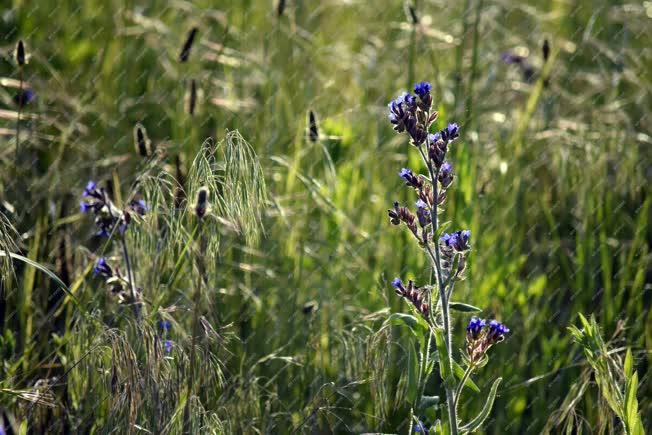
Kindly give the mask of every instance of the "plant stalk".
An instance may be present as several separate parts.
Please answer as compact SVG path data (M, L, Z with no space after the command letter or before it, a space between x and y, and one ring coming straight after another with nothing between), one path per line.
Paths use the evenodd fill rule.
M140 308L140 304L137 299L137 295L134 276L129 254L125 235L123 234L120 238L121 243L123 250L123 254L125 261L130 288L130 293L137 321L140 320L141 311Z
M433 189L433 202L431 210L431 216L433 235L433 241L435 246L434 265L437 275L437 287L439 292L441 304L444 330L444 339L447 352L447 358L444 362L447 366L449 375L453 373L452 354L450 318L448 297L445 284L442 276L440 255L439 248L437 244L438 220L437 212L438 202L438 175L439 169L435 170L432 162L419 146L419 150L428 168ZM449 385L449 380L444 379L445 391L446 391L449 422L452 435L458 435L457 420L457 415L455 407L455 398L453 389ZM429 137L426 140L426 151L430 145Z
M190 404L194 388L195 369L196 359L196 342L198 334L200 313L199 306L201 302L202 287L204 271L203 256L205 249L205 245L204 236L202 230L202 221L200 217L198 221L199 251L196 256L197 262L197 278L196 285L193 297L193 312L191 346L190 351L189 373L187 387L187 399L184 407L183 422L183 433L191 433L190 428Z

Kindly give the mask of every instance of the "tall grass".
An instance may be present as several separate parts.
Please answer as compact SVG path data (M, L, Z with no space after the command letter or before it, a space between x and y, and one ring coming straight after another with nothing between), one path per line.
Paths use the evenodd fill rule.
M15 134L18 111L13 99L22 81L9 55L0 62L0 211L3 215L0 250L22 256L28 262L3 257L0 309L0 425L35 432L130 432L177 433L182 430L183 408L190 403L190 430L200 433L405 432L410 422L404 400L411 332L387 319L403 309L388 282L397 273L428 281L424 260L396 248L407 245L384 219L386 204L399 195L402 180L385 176L405 161L404 142L393 136L385 118L385 104L412 80L407 75L431 78L442 124L454 117L469 120L453 153L459 180L443 219L470 228L476 240L466 279L456 290L490 316L497 313L515 334L493 352L504 379L486 427L486 433L538 433L568 404L569 388L584 389L572 408L576 423L602 428L601 393L586 371L587 360L567 329L582 313L593 313L608 338L615 334L632 352L632 362L639 375L638 402L644 428L652 424L650 255L651 81L649 6L606 2L414 2L417 24L399 2L376 8L362 1L284 2L281 14L278 2L224 2L217 10L212 2L43 1L13 2L0 21L4 54L21 38L32 56L21 85L36 92L36 98L22 109L19 147ZM89 219L78 213L79 192L90 177L111 187L116 202L125 203L135 190L149 202L153 212L128 236L138 285L142 290L148 316L140 325L91 273L96 255L119 255L93 236ZM205 285L202 291L195 394L188 394L196 236L190 204L203 184L216 193L211 228L207 229ZM526 52L537 73L536 81L525 82L518 68L502 63L501 54L510 48ZM138 121L146 127L156 154L145 161L134 151L132 130ZM177 62L181 48L191 28L199 28L187 62ZM183 100L194 79L197 87L197 111L188 114ZM318 141L310 141L306 114L312 109L319 119ZM171 321L172 352L166 355L159 320ZM463 419L478 414L481 398L470 394ZM553 51L544 68L541 51L545 37ZM426 395L444 397L434 381L426 386ZM489 380L480 372L476 384L487 389ZM181 186L186 195L174 207ZM64 287L42 270L56 274ZM175 173L176 158L184 179Z

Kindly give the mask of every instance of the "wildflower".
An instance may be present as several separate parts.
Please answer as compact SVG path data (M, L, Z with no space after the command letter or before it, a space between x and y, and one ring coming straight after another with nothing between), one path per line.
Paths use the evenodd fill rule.
M417 433L421 433L425 435L429 435L429 431L423 422L419 420L417 420L417 422L414 427L414 432Z
M143 216L145 215L148 209L147 203L142 199L138 199L140 200L135 200L131 201L129 205L132 210L138 214L138 215Z
M448 148L447 143L442 138L441 133L436 133L428 135L428 145L429 143L428 153L430 160L432 160L436 168L440 168L444 161L446 153Z
M417 176L408 168L404 168L399 172L399 176L405 180L407 185L412 187L416 189L422 189L424 182Z
M445 233L440 237L440 242L446 247L451 248L458 252L463 252L469 249L470 234L470 230L464 230L462 231L457 231L451 234Z
M117 227L121 234L125 233L131 220L131 216L127 211L123 212L116 207L111 201L103 188L98 188L97 184L93 181L89 181L86 186L82 195L85 199L80 202L80 212L85 213L92 212L95 216L95 224L98 229L96 235L103 237L109 237L113 230Z
M394 130L400 133L406 131L412 139L412 143L416 146L420 146L426 140L427 132L423 125L417 120L417 108L418 104L416 98L412 95L405 92L399 96L388 104L390 121L394 126Z
M458 124L454 123L449 123L446 128L440 131L441 138L446 142L448 142L452 141L458 137L459 137L459 128Z
M416 202L417 212L417 218L421 227L424 228L431 223L430 216L430 211L428 205L420 199Z
M486 325L486 321L477 317L472 317L466 329L467 333L467 339L476 340L480 335L483 329Z
M409 113L405 111L404 105L404 98L402 95L391 101L388 105L389 111L389 119L392 124L394 124L394 130L399 133L405 132L406 128L406 122L409 117Z
M400 207L398 202L394 202L394 208L387 211L390 218L390 222L394 225L400 225L401 222L405 223L409 230L414 234L417 239L419 238L415 221L416 217L405 207Z
M438 179L441 184L443 189L448 188L451 184L454 178L452 165L446 160L441 166L438 177Z
M489 324L488 328L488 332L486 337L486 341L489 346L500 342L504 340L507 333L511 332L505 325L493 319Z
M159 324L161 328L164 332L169 332L171 328L171 322L167 320L161 320L159 323Z
M101 275L107 278L111 278L114 274L112 269L109 265L104 257L100 257L96 263L93 269L93 276Z
M171 353L173 348L174 344L172 340L165 340L164 343L164 349L166 354L167 354Z
M410 302L423 317L427 319L429 315L429 306L424 300L423 294L427 293L426 289L420 288L416 288L413 281L409 280L406 288L400 278L395 278L392 282L392 286L395 288L397 295L406 299Z
M18 107L22 108L31 102L36 98L36 94L33 90L29 89L23 89L18 92L13 98L15 103Z
M432 97L430 93L431 89L431 84L428 82L420 82L415 85L414 89L415 95L416 93L420 100L420 108L425 111L429 111L432 104Z

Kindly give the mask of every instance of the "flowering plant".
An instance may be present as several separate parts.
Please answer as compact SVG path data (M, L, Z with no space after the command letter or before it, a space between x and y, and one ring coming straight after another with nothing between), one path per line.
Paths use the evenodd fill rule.
M405 283L398 277L392 283L397 295L407 300L417 315L410 324L419 325L424 337L418 365L418 389L422 394L407 398L412 402L412 419L415 431L424 432L459 434L472 432L480 428L491 410L501 378L495 379L484 406L479 415L462 426L457 410L464 386L476 387L470 378L471 374L485 365L488 360L487 352L491 346L504 340L510 329L496 320L487 321L473 316L466 329L466 348L461 354L464 368L455 361L453 350L453 333L450 311L477 312L482 310L467 304L451 301L455 283L463 278L471 245L471 231L462 229L451 233L441 233L438 223L438 215L445 205L447 193L455 178L453 166L446 158L449 147L459 136L459 126L452 122L439 132L431 133L431 128L437 120L439 114L432 109L431 85L425 81L415 85L413 94L405 92L389 103L389 119L395 131L409 136L410 144L418 151L427 170L425 176L405 167L398 174L416 194L415 213L396 202L388 212L391 224L396 225L404 224L428 257L434 271L435 281L434 285L417 286L412 279ZM443 423L437 419L429 430L416 414L429 404L438 402L431 397L423 395L426 383L432 371L434 364L430 354L430 346L434 336L436 344L439 372L446 395L446 418Z

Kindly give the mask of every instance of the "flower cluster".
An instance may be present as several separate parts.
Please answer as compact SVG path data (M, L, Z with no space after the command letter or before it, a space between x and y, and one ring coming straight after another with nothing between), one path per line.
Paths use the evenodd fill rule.
M118 267L112 267L109 263L106 257L100 257L97 260L93 268L93 276L102 278L107 286L111 289L111 293L118 299L118 303L123 304L134 302L129 290L130 283L128 277L125 277L120 271Z
M445 233L440 236L440 249L442 260L442 267L446 274L450 274L453 264L455 255L458 255L458 262L456 272L458 276L463 273L466 263L466 256L470 248L470 238L471 234L469 230L459 230L452 233Z
M133 216L144 216L147 211L147 205L143 199L132 200L127 207L123 210L118 209L110 199L105 189L98 187L94 181L89 181L86 186L83 192L83 199L80 203L80 211L83 213L93 213L95 217L95 224L98 229L97 235L103 237L109 237L116 227L121 235L125 233L131 221Z
M425 299L424 295L427 293L426 288L417 288L412 280L408 280L407 288L400 278L396 278L392 281L392 285L395 289L397 294L410 302L415 308L425 319L429 319L430 309L429 304L423 299Z
M467 356L471 364L479 364L485 357L487 350L493 345L503 341L510 330L503 324L495 320L488 321L473 316L466 329Z
M162 330L163 338L164 336L163 347L164 351L167 355L171 353L174 345L173 341L167 338L170 332L172 326L170 321L166 320L161 320L159 324Z
M430 113L430 109L432 104L431 85L425 81L414 86L415 95L405 92L400 95L388 104L389 112L389 120L394 126L395 131L400 133L407 132L411 139L413 145L420 146L426 141L428 134L427 126L436 120L437 116L437 112Z

